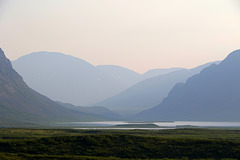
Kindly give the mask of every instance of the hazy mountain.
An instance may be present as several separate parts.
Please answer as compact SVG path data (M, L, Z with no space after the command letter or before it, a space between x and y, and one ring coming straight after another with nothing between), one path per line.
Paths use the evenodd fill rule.
M130 87L140 81L146 78L160 74L164 72L171 71L171 69L163 71L158 70L142 75L123 67L111 65L105 65L95 66L79 58L74 57L60 53L52 52L35 52L30 54L23 56L16 60L12 62L13 66L16 71L22 75L25 81L30 87L54 100L58 101L71 103L75 105L85 106L83 105L93 104L113 96Z
M56 102L59 104L68 109L71 109L72 110L81 112L89 114L94 115L97 117L101 117L105 119L107 118L113 120L118 120L122 119L119 115L113 112L105 107L99 106L86 107L80 106L76 106L69 103Z
M13 61L13 66L23 77L26 82L29 86L52 99L60 101L72 103L78 105L85 105L100 101L113 95L129 87L129 84L119 83L119 80L105 72L98 68L85 61L81 59L59 53L51 52L35 52L21 57L15 61Z
M70 110L63 107L55 102L44 96L36 92L27 86L20 75L13 69L10 61L5 57L4 53L0 48L0 127L7 126L13 126L25 124L31 125L32 124L44 124L52 122L60 121L64 121L97 120L103 120L99 118L88 114L87 114Z
M146 79L161 75L165 74L179 70L185 69L183 68L168 68L166 69L153 69L146 72L142 75L142 79Z
M213 63L208 63L192 69L182 69L162 75L147 79L140 82L122 92L117 95L100 102L93 105L102 106L104 106L118 113L129 114L133 114L141 111L142 110L152 107L160 103L161 103L162 99L166 97L174 85L179 82L184 82L190 77L194 75L199 73L202 69L212 64Z
M157 76L165 74L179 70L183 69L185 68L176 68L158 69L152 69L148 71L143 74L140 74L136 72L120 66L112 65L99 65L96 67L100 69L107 74L111 75L113 77L118 81L124 85L128 84L129 87L134 84L135 84L140 81Z
M239 115L240 111L240 84L239 86L240 78L240 49L229 54L226 59L222 61L219 65L214 64L209 67L205 69L199 74L189 78L185 84L182 83L178 84L172 89L167 98L165 98L161 104L155 107L148 110L144 111L137 116L139 119L146 120L179 120L222 121L239 121L240 119Z
M114 78L119 84L119 85L124 87L124 89L123 90L129 87L138 82L142 79L140 74L138 73L123 67L114 65L98 65L97 68L104 72L106 74Z

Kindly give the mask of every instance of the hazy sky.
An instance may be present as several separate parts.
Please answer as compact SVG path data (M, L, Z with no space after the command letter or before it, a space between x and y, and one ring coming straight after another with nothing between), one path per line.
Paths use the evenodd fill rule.
M220 60L224 58L232 51L240 48L240 0L0 0L0 46L11 60L16 59L21 56L36 51L56 51L75 56L83 59L94 65L109 64L120 65L134 70L141 73L149 69L156 68L183 67L190 68L211 61Z

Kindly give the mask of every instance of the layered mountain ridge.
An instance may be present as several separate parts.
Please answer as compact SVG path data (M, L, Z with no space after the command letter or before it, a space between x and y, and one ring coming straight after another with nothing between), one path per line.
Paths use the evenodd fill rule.
M41 52L34 52L21 57L18 59L12 62L15 70L23 77L25 81L30 87L56 101L66 102L73 104L77 106L82 106L91 105L104 100L117 94L121 92L142 80L157 75L170 72L174 70L181 69L179 68L170 69L154 70L150 71L142 75L129 69L120 66L110 65L103 65L95 66L79 58L71 56L56 52L49 52L43 51Z
M18 126L27 125L25 124L32 125L40 125L38 124L44 125L49 124L53 122L76 121L97 120L103 120L102 116L93 116L93 115L64 108L60 105L46 97L29 88L20 75L13 69L10 61L6 57L1 48L0 50L0 127Z
M99 102L93 105L104 106L114 111L124 114L128 113L133 114L145 109L147 109L153 107L157 105L167 96L169 92L175 84L180 82L184 82L190 77L196 74L197 74L203 69L215 63L219 63L217 60L216 62L212 62L190 69L172 68L173 72L157 76L141 81L129 88L118 94L103 101Z
M201 71L200 73L190 78L184 83L177 84L170 92L167 98L164 99L162 103L150 109L146 110L142 112L136 116L137 119L146 120L187 120L210 121L239 121L240 103L240 84L239 86L240 78L240 50L236 50L228 55L219 65L214 64Z

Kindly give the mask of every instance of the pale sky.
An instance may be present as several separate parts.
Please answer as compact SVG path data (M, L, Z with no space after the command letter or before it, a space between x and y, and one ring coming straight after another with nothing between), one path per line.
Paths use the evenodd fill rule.
M183 67L191 68L210 61L222 60L232 51L240 48L240 0L0 0L0 46L5 52L7 56L11 61L29 53L39 51L50 51L59 52L81 58L94 65L119 65L136 71L142 73L150 69L157 68Z

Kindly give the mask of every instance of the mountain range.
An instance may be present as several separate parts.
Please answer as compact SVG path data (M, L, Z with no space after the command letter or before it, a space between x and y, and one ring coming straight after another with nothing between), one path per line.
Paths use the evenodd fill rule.
M72 77L77 69L73 71L69 69L67 65L63 65L59 59L58 63L53 63L55 55L62 57L63 60L65 56L71 62L67 62L76 68L81 67L79 73L85 73L86 77L95 79L106 75L117 81L118 79L123 84L134 85L117 95L104 101L112 105L112 107L105 104L97 104L92 107L86 107L73 105L69 103L56 102L30 88L24 81L22 77L12 68L12 64L6 57L1 48L0 51L0 127L32 126L41 125L49 125L58 122L85 121L114 120L122 120L122 117L107 108L114 110L121 109L130 111L135 109L135 111L143 109L144 111L128 118L139 121L199 121L239 121L240 103L239 94L240 96L240 49L230 53L222 62L212 62L189 70L178 68L168 69L162 72L162 70L152 70L153 75L160 74L166 71L168 73L165 74L147 78L149 72L142 75L118 66L93 66L82 60L80 66L78 58L73 57L57 53L43 53L52 56L52 60L49 56L42 58L42 53L36 58L35 65L29 67L30 62L23 58L23 62L28 62L24 69L27 72L27 65L32 72L35 71L50 76L48 80L55 79L57 84L57 78ZM27 73L31 78L36 79L41 83L42 77L35 73L31 76ZM76 80L62 87L76 86L80 82ZM54 68L60 67L59 73L54 74ZM125 75L129 75L129 80L124 81ZM48 63L37 63L37 58L41 62L48 61ZM87 74L93 70L92 76ZM143 108L148 106L149 109ZM81 91L84 95L84 90ZM102 107L103 105L109 108Z
M16 127L25 126L48 125L55 122L78 121L104 120L108 119L100 115L96 114L92 114L89 112L83 112L70 109L62 106L48 98L40 94L27 86L22 77L13 69L10 61L6 57L1 48L0 50L0 127Z
M152 70L142 75L136 72L126 68L120 66L110 65L103 65L95 66L79 58L55 52L44 52L34 52L30 54L23 56L16 60L12 62L14 69L22 76L24 80L30 87L56 101L71 103L77 106L83 106L93 104L102 101L119 93L130 87L138 82L150 77L170 72L181 68L166 69Z
M195 75L187 80L186 83L180 83L176 84L169 94L162 102L162 103L150 109L144 111L136 115L135 119L142 120L152 120L156 121L167 120L184 120L207 121L239 121L240 119L239 115L240 111L240 84L239 86L240 78L240 50L236 50L228 55L219 65L213 64L200 72L200 74Z
M93 116L100 118L107 120L105 119L112 120L121 120L124 118L119 115L113 112L107 108L106 107L98 106L87 107L83 106L76 106L69 103L58 102L56 102L60 105L64 107L73 111L81 112L82 113L86 113L91 115L95 115Z
M98 103L94 104L95 105L100 106L104 106L118 113L120 113L124 115L129 114L134 114L143 110L149 108L153 107L157 105L168 95L169 91L173 88L175 84L180 82L184 82L189 78L194 75L197 74L203 69L209 66L214 63L220 63L217 61L213 62L202 65L192 69L186 69L178 68L169 73L166 72L166 74L160 75L150 78L144 80L139 82L131 87L116 95ZM151 74L152 71L147 72Z

